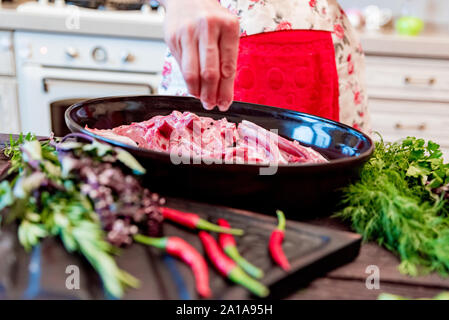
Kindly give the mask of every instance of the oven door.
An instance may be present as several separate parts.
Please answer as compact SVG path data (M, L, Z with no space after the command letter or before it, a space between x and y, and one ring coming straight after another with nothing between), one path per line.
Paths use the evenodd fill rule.
M62 103L57 103L61 100L74 99L83 99L110 96L155 94L161 77L156 74L133 73L127 72L114 72L91 70L80 70L44 67L33 65L23 65L18 74L20 115L23 132L32 132L38 135L48 135L53 130L52 123L59 129L64 122L62 110L57 110L59 105L64 108L68 107Z

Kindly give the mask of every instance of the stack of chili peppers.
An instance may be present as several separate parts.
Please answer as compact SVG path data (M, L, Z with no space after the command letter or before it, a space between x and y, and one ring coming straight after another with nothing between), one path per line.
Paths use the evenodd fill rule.
M219 219L217 225L200 218L197 214L180 211L162 206L161 211L165 219L191 229L201 230L199 236L207 256L219 273L228 279L246 288L257 297L265 297L269 295L269 289L257 280L262 278L264 274L262 270L252 264L240 255L234 235L243 235L243 230L231 228L230 224L224 219ZM206 261L202 255L192 246L184 240L178 237L153 238L141 235L134 235L134 241L164 250L169 254L180 259L192 268L198 294L205 298L211 297L212 293L209 284L209 273ZM282 248L285 226L285 217L281 211L277 211L279 224L270 237L269 251L274 261L288 272L290 266ZM218 241L209 233L207 231L219 233Z

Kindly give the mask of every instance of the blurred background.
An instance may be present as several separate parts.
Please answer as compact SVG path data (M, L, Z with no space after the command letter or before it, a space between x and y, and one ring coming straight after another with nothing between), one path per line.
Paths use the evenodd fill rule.
M99 96L116 95L155 94L164 69L163 60L166 49L163 39L163 12L155 0L41 0L37 1L15 0L0 0L0 132L11 133L22 131L32 131L38 134L47 134L52 131L61 136L67 132L63 115L68 106L81 99ZM374 130L379 131L386 140L393 141L409 135L431 139L441 144L449 156L449 0L339 0L358 33L367 58L366 77Z
M405 0L340 0L339 2L345 10L355 9L362 10L371 5L375 5L384 8L390 9L395 17L399 17L403 14L407 14L408 11L413 14L420 16L423 20L432 24L441 25L446 28L449 24L449 1L441 0L413 0L409 1Z

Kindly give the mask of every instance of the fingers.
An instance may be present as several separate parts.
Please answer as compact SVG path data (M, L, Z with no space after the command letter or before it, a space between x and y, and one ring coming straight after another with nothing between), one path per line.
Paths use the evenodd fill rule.
M170 50L179 65L190 94L201 99L204 107L210 111L218 104L220 110L224 111L228 109L233 99L233 93L238 51L239 32L238 19L221 6L217 1L191 0L197 4L190 7L180 6L178 2L174 1L167 2L165 25L165 39Z
M199 54L200 74L201 82L200 87L201 89L200 98L205 109L212 110L217 104L217 94L220 75L219 51L218 47L219 29L215 20L210 18L202 20L201 21L199 26L201 31L199 38Z
M221 33L219 41L220 59L220 79L217 96L217 103L220 111L227 111L232 103L234 90L234 81L236 72L239 38L239 27L238 18L233 19L229 19L223 27Z
M199 61L198 42L196 37L195 37L190 33L194 33L193 28L186 31L190 35L182 37L181 44L182 49L181 62L180 64L182 73L188 89L189 93L197 98L200 98L200 72Z

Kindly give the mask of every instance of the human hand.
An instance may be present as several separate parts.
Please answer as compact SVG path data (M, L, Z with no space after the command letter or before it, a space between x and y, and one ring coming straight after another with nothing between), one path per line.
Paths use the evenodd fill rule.
M239 38L239 25L238 18L220 5L217 0L160 0L161 4L166 8L165 27L165 41L179 65L190 94L200 99L205 109L211 110L217 105L222 112L228 110L233 99L234 83L237 61Z

